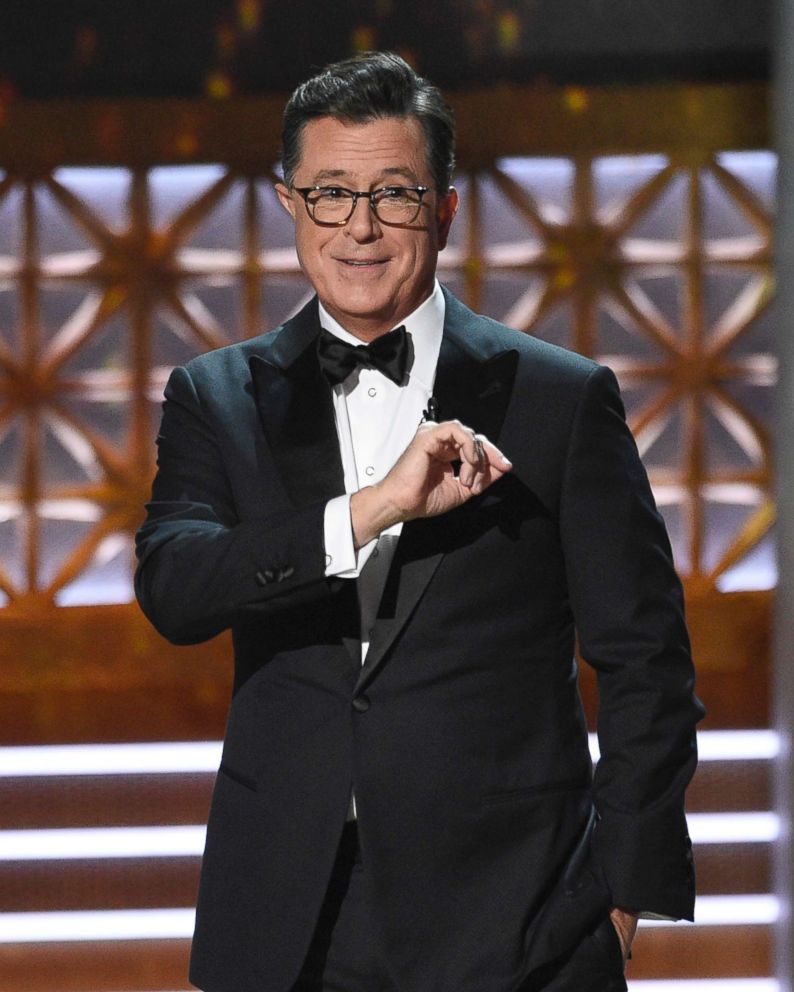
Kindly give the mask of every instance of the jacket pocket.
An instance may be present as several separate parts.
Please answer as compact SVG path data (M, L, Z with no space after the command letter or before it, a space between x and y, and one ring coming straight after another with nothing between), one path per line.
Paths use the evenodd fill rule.
M219 767L219 773L224 775L233 781L250 790L256 792L258 788L255 779L249 776L239 772L229 766L226 762L222 760Z
M551 794L581 791L589 789L589 782L583 782L581 778L534 784L490 792L483 797L483 804L488 805L497 805Z

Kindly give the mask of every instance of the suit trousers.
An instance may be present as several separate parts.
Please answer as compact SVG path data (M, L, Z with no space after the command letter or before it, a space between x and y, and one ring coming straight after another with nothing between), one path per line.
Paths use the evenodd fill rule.
M364 872L355 823L349 823L345 827L334 867L316 929L300 975L290 992L402 992L387 972L364 882ZM625 992L626 986L620 942L611 920L607 916L569 953L533 971L517 989L482 989L477 992Z

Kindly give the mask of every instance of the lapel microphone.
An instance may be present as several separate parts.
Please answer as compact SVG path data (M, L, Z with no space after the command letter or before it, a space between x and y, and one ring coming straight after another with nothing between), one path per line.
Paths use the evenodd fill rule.
M440 423L440 406L437 399L431 395L428 400L427 408L423 412L423 422L429 422Z

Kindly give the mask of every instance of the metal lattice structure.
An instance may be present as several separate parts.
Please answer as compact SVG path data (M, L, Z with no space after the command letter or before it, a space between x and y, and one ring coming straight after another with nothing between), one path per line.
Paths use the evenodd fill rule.
M692 593L773 585L773 555L766 537L775 517L771 500L770 389L776 379L771 303L771 197L775 161L770 154L715 154L693 165L665 155L618 158L578 158L544 166L529 160L509 160L470 178L469 236L460 260L468 296L476 308L493 302L492 281L508 278L518 295L506 312L495 314L510 324L606 362L617 372L629 407L630 422L673 537L678 566ZM478 215L499 209L497 197L527 226L527 238L489 243ZM551 191L562 180L557 199L543 198L544 174Z
M129 600L130 543L152 472L153 434L163 383L172 364L279 323L307 294L269 176L242 178L220 167L139 170L61 170L34 180L6 176L0 187L0 202L18 235L19 251L0 257L2 311L0 445L4 478L0 506L3 560L0 585L10 605L45 609L55 603ZM702 166L683 166L663 156L566 160L508 159L458 178L465 205L452 246L442 257L442 275L471 305L529 333L538 334L609 363L619 374L629 405L631 423L674 536L679 567L690 584L709 589L757 548L772 523L769 428L763 391L775 383L775 361L763 319L770 302L770 207L762 200L774 177L771 156L715 156Z
M130 535L138 524L153 472L153 442L164 382L172 365L199 352L230 342L236 329L234 317L221 305L217 314L202 302L199 290L238 284L242 300L242 333L253 334L262 330L264 315L258 312L263 282L271 272L298 269L292 258L260 251L260 181L238 181L227 169L200 170L201 180L211 172L214 178L196 194L195 169L185 185L181 170L59 170L36 180L7 177L0 186L0 198L19 237L18 252L3 256L0 296L11 319L3 328L0 350L2 405L0 409L0 455L4 478L0 511L3 559L0 585L11 607L45 611L60 602L129 602ZM239 227L232 222L227 211L223 219L241 239L235 247L187 248L195 229L208 222L231 189L239 195ZM181 205L171 210L174 195ZM98 194L100 209L90 200Z

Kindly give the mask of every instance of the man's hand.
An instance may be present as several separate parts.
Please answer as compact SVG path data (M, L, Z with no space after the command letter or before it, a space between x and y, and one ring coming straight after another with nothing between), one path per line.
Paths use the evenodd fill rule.
M610 917L613 924L618 935L623 953L624 964L627 963L636 931L638 918L637 914L622 910L617 908L613 908L610 913Z
M421 424L414 438L385 478L379 484L361 490L351 498L351 513L355 546L359 548L393 524L417 518L440 515L461 505L499 479L511 469L511 464L499 450L484 437L456 421ZM459 473L456 477L452 463L458 459L461 464Z

